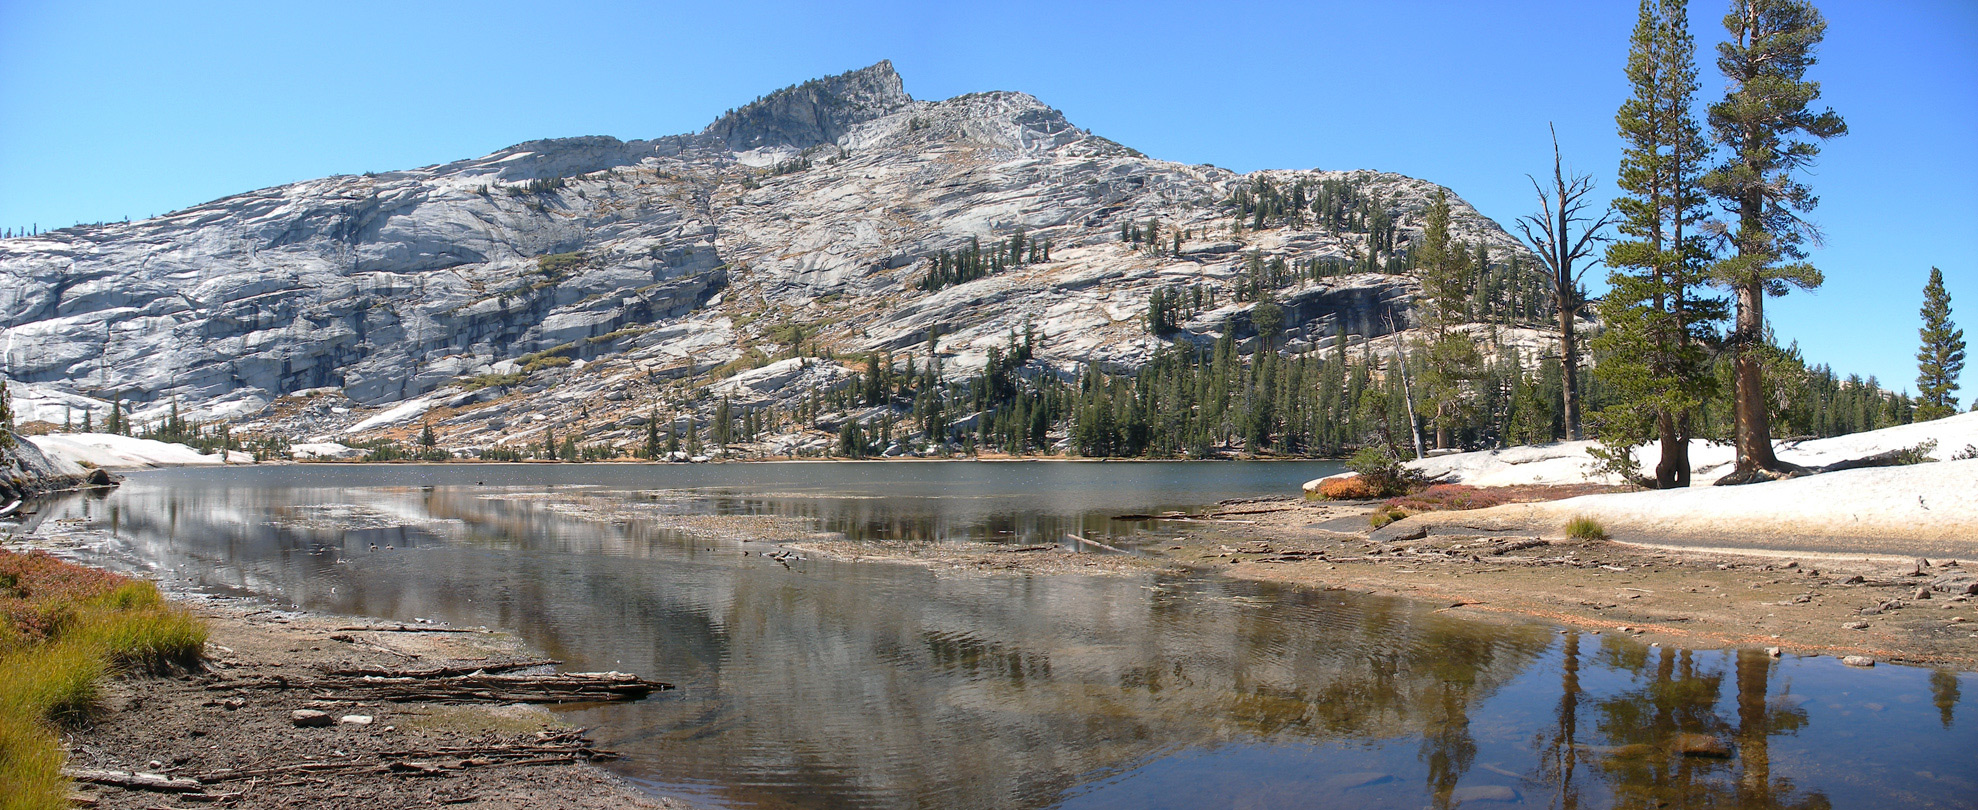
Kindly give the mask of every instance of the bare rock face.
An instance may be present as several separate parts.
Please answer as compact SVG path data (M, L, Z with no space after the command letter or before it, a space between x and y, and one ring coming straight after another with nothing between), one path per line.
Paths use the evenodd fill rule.
M836 142L855 126L912 103L890 61L882 61L870 67L785 88L730 112L708 126L703 133L733 151L742 152L767 147L804 148Z
M700 133L637 141L592 137L531 141L479 158L400 172L326 178L239 194L141 222L84 226L0 242L0 371L34 389L134 404L140 418L157 417L176 399L188 415L308 439L395 430L436 415L452 443L482 446L536 434L549 422L584 429L590 437L625 441L640 431L631 416L711 408L705 397L683 402L677 381L717 370L722 378L802 353L902 352L951 376L971 373L1018 333L1036 341L1031 373L1074 373L1082 363L1131 371L1172 340L1253 339L1255 302L1236 302L1235 289L1269 268L1362 268L1362 256L1405 254L1435 184L1379 171L1270 171L1247 174L1158 160L1073 126L1060 112L1021 92L976 93L936 102L912 100L889 62L780 90L722 116ZM1270 344L1294 352L1359 342L1416 326L1417 281L1407 273L1313 272L1277 290L1285 331ZM1230 200L1264 182L1281 189L1337 183L1395 218L1392 250L1352 225L1312 218L1238 226ZM731 396L780 403L846 382L848 371L788 367L735 381ZM928 290L923 283L941 252L1004 251L1021 234L1024 255L979 278ZM1502 256L1527 255L1506 232L1452 195L1453 236ZM1149 335L1143 314L1155 289L1202 298L1173 337ZM1122 228L1157 222L1158 246L1121 239Z

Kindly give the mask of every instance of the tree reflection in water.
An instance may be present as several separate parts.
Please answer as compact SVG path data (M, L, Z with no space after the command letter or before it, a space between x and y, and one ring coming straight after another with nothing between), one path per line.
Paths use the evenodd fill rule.
M1611 806L1622 808L1711 807L1820 809L1832 806L1822 792L1803 792L1789 780L1771 776L1769 747L1772 736L1794 735L1807 724L1807 713L1791 700L1768 700L1775 669L1773 659L1761 650L1738 650L1730 672L1702 661L1694 651L1642 646L1624 639L1606 637L1596 656L1596 665L1630 677L1631 688L1593 697L1587 706L1599 744L1577 740L1584 696L1580 680L1580 634L1565 634L1555 728L1538 739L1539 762L1532 780L1552 789L1551 806L1566 809L1580 807L1584 786L1576 783L1579 762L1588 763L1612 792ZM1736 691L1730 712L1723 705L1723 690L1728 677Z

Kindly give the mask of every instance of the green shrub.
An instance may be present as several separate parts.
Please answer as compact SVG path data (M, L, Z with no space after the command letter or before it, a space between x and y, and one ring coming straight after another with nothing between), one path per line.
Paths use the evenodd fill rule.
M1404 466L1390 454L1380 448L1368 447L1361 450L1348 460L1347 466L1361 478L1374 493L1376 497L1391 497L1405 494L1421 483L1420 475Z

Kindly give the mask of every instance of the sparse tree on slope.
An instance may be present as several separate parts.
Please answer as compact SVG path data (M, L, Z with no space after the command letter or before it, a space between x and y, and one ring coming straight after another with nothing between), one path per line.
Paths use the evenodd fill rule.
M1423 233L1423 245L1418 255L1424 293L1428 300L1432 334L1419 351L1426 362L1421 377L1420 396L1432 406L1437 448L1450 448L1454 431L1471 420L1477 384L1482 375L1483 358L1470 334L1449 327L1466 319L1471 292L1470 253L1465 246L1449 241L1450 209L1446 192L1439 187L1431 198ZM1406 374L1406 370L1397 362L1395 372Z
M1593 180L1586 175L1565 176L1555 130L1553 136L1555 159L1551 189L1531 178L1541 203L1541 212L1517 220L1520 228L1537 253L1545 267L1560 334L1564 380L1562 403L1567 439L1580 439L1579 350L1575 333L1576 320L1586 305L1582 284L1583 277L1592 264L1580 264L1590 253L1614 215L1610 210L1595 219L1588 216Z
M1951 319L1950 297L1945 289L1941 271L1933 266L1924 291L1924 303L1922 307L1921 347L1917 355L1919 366L1918 384L1919 388L1918 404L1914 415L1915 421L1926 421L1949 416L1957 412L1958 401L1954 393L1959 387L1958 378L1965 364L1966 344L1962 332Z
M1762 365L1767 340L1763 306L1766 295L1784 295L1791 285L1810 290L1822 284L1822 274L1807 262L1802 244L1818 232L1802 215L1818 203L1810 188L1794 179L1795 172L1811 164L1821 150L1818 141L1847 134L1846 122L1830 109L1816 112L1809 108L1820 96L1820 84L1803 80L1827 28L1823 16L1805 0L1734 0L1724 22L1730 38L1719 45L1718 66L1730 85L1725 99L1709 107L1708 118L1716 139L1729 150L1726 161L1704 177L1705 186L1737 220L1726 235L1736 254L1716 263L1711 270L1717 281L1735 292L1736 320L1727 346L1733 351L1736 466L1719 484L1750 483L1797 471L1774 455Z
M1603 357L1594 374L1617 393L1619 401L1594 416L1595 431L1604 445L1599 452L1613 468L1632 479L1636 474L1632 449L1651 440L1660 440L1660 455L1653 478L1657 489L1690 485L1689 439L1692 415L1715 389L1704 342L1711 337L1711 324L1722 317L1722 301L1697 295L1709 255L1697 225L1705 219L1707 200L1699 183L1710 151L1691 109L1697 85L1693 39L1687 27L1686 0L1643 0L1625 71L1635 91L1620 107L1615 120L1626 145L1617 182L1624 194L1614 201L1621 238L1606 249L1610 291L1599 304L1606 328L1593 342Z
M8 388L4 379L0 379L0 449L10 449L15 445L14 428L15 419L11 406L11 392Z

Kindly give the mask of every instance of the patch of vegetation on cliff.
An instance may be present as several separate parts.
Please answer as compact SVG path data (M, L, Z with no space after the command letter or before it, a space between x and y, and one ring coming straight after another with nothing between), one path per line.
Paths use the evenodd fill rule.
M183 609L167 603L153 584L65 562L41 552L21 553L0 551L0 783L9 786L0 804L7 808L67 808L69 785L61 773L63 753L57 729L86 722L98 711L102 680L113 675L160 675L198 666L208 634L203 623Z

